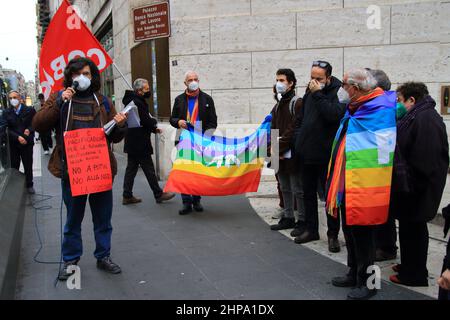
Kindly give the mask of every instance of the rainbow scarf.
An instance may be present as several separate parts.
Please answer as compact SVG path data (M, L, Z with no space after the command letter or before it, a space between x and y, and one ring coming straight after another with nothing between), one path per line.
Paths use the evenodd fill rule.
M198 101L199 89L197 89L197 90L193 92L188 92L190 91L186 90L187 100L187 110L186 121L194 126L197 119L199 110L198 105ZM189 98L191 97L196 97L196 99L195 103L192 113L192 115L189 111Z
M326 210L329 215L336 216L345 203L346 224L351 225L376 225L386 223L388 216L394 152L396 141L396 97L395 92L384 92L380 89L376 89L373 93L355 104L349 106L338 130L333 146L328 176Z
M177 148L177 157L174 163L164 190L166 192L174 192L194 195L217 196L223 196L257 191L270 137L270 128L272 116L268 115L258 129L252 134L243 138L229 138L217 136L209 136L200 132L195 127L189 126L189 130L182 130Z

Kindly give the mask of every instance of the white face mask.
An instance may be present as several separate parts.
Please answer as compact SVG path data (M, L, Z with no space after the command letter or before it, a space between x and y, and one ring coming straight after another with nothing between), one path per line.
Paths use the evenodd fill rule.
M89 88L91 84L91 80L87 77L85 75L81 74L73 79L74 83L76 81L78 82L78 86L76 89L80 91L84 91L88 89Z
M346 90L341 87L338 91L337 93L337 97L338 97L340 103L346 104L350 103L351 99L349 94Z
M17 99L10 99L10 102L11 106L16 107L19 105L20 101Z
M197 81L193 81L189 83L188 86L189 91L194 92L192 91L196 91L199 87L199 83Z
M276 84L276 89L277 93L282 94L286 93L287 89L287 88L286 84L283 83L278 81Z
M326 84L327 83L319 83L320 85L320 89L323 90L325 88Z

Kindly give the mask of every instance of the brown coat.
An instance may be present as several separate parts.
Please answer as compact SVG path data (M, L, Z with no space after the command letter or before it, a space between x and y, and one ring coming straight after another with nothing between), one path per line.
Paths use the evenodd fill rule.
M271 129L279 129L279 154L282 155L292 148L296 119L296 115L300 114L303 103L301 98L298 99L294 107L294 114L291 113L290 106L291 101L295 94L293 91L285 95L274 107L271 113L272 117ZM279 171L284 172L293 173L297 171L293 153L290 159L279 160Z
M62 133L66 122L68 109L67 107L63 108L63 114L60 113L60 107L63 103L61 97L58 97L58 93L52 93L44 105L35 115L32 122L32 127L40 133L48 132L54 128L56 129L56 146L53 151L48 164L48 170L56 177L61 178L63 177L61 155L62 151L61 147L62 143ZM116 127L107 138L112 172L113 177L117 174L117 162L112 151L111 144L120 142L124 137L126 133L126 126L123 128ZM111 120L112 120L117 113L114 106L108 97L110 108L109 114L106 110L103 101L103 96L99 94L96 94L100 104L100 106L96 105L94 109L94 116L100 111L100 118L102 125L104 125ZM70 117L68 127L71 128L72 120Z

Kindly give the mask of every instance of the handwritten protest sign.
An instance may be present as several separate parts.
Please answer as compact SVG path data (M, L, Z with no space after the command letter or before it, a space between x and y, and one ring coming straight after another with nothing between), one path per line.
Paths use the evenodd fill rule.
M70 181L72 196L77 196L106 191L112 189L112 173L110 163L108 148L105 135L103 128L90 128L86 129L80 129L66 132L64 136L64 140L68 170Z

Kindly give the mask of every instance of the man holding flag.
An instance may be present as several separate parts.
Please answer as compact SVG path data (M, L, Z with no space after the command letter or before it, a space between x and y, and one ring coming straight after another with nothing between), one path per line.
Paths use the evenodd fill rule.
M42 46L39 69L43 92L47 99L44 105L32 120L33 128L40 133L56 129L56 144L48 164L49 172L62 180L62 196L67 209L67 216L62 247L62 254L64 262L64 269L60 271L59 279L65 281L70 276L69 267L78 263L82 254L81 226L88 197L92 213L96 245L94 255L97 260L97 267L110 273L116 274L121 272L121 268L110 259L112 228L111 224L112 208L112 178L117 172L117 164L111 149L111 143L117 143L124 138L126 131L126 115L117 113L111 99L100 94L100 72L113 62L103 48L71 7L67 0L64 0L51 22ZM66 139L74 129L81 134L88 132L100 133L101 142L95 144L96 150L106 156L101 161L100 166L106 168L107 181L104 187L97 192L79 192L72 178L73 170L69 170L72 151L68 148ZM106 138L102 128L107 123L114 120L117 125ZM87 146L80 144L80 151ZM86 182L80 186L86 188Z

